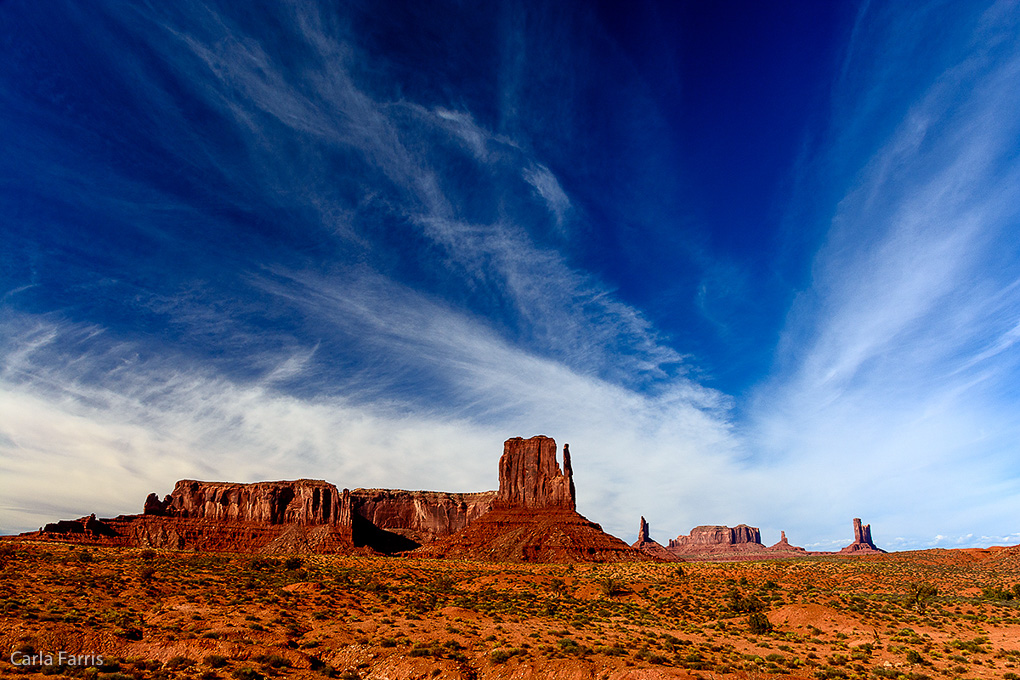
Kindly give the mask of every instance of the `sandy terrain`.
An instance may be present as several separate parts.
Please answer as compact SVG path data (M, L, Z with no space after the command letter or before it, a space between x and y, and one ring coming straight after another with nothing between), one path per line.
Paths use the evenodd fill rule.
M506 565L361 556L277 558L24 543L0 545L0 641L4 646L0 675L26 677L61 675L116 680L127 678L215 678L476 679L651 680L661 678L1015 678L1020 661L1020 599L1005 599L1020 580L1020 560L1017 549L939 550L851 558L809 557L778 561L548 565ZM85 658L80 664L56 666L60 652ZM752 618L763 615L773 630L751 632Z

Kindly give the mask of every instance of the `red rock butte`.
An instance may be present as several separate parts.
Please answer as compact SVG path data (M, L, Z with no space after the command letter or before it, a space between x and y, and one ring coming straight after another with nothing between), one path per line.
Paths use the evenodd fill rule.
M569 449L564 445L562 470L556 459L556 442L542 435L528 439L517 437L507 440L499 464L500 490L472 493L370 489L341 490L322 479L244 483L180 480L163 500L151 493L145 501L142 514L103 519L91 516L49 524L39 531L20 535L21 539L138 547L274 554L305 553L340 553L362 548L388 554L409 552L426 556L446 556L501 561L611 561L651 559L646 554L627 545L577 513Z
M536 436L529 439L515 437L506 441L499 466L500 484L492 509L461 531L418 550L415 554L428 557L470 558L503 562L598 562L641 561L654 559L649 555L604 532L600 526L577 513L575 507L575 493L568 445L564 445L564 463L562 471L556 460L556 442L547 436Z
M499 487L493 508L559 508L574 511L576 507L575 494L569 450L569 445L564 444L562 472L556 459L557 447L554 439L541 435L526 439L517 436L504 442L504 450L499 462Z
M877 554L887 552L876 547L872 540L870 524L863 526L860 518L853 518L854 542L839 551L842 554Z

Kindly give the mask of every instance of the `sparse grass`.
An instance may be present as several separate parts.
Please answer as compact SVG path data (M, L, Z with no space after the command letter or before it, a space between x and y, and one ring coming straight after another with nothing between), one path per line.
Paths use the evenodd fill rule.
M287 558L138 551L46 545L17 546L1 549L4 580L0 581L0 631L21 630L23 644L39 647L51 631L91 630L131 649L156 641L172 645L182 658L165 663L135 659L105 669L99 680L109 680L118 672L130 677L197 678L279 677L310 672L319 677L369 677L374 666L400 657L414 663L424 678L438 668L468 668L479 674L484 666L519 663L584 663L611 677L629 666L671 666L720 679L758 674L856 678L885 677L1008 678L1020 664L1020 600L986 597L982 587L1013 591L1006 585L1020 581L1020 565L1009 559L990 564L895 555L874 559L801 558L779 562L685 563L681 577L675 564L553 565L496 565L463 561L430 561L360 556L302 556L299 565ZM751 618L759 614L773 627L752 627ZM346 668L337 655L360 660Z

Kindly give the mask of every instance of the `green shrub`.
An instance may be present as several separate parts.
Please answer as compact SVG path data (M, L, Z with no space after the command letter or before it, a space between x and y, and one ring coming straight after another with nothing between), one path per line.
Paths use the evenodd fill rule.
M923 610L929 601L938 595L938 589L935 585L927 583L920 583L911 585L907 593L906 604L909 606L914 606L921 610Z
M195 665L195 661L189 658L182 656L174 656L164 664L164 668L171 670L176 670L190 667Z
M495 664L502 664L509 660L514 655L511 651L504 649L495 649L490 654L490 660Z
M764 634L770 632L773 627L771 623L765 614L761 612L754 612L749 615L747 619L748 628L752 634Z
M263 680L264 676L255 670L249 667L235 669L232 673L232 677L236 680Z
M203 661L204 664L212 668L221 668L228 664L228 659L222 655L214 654L210 654L205 657Z
M624 591L622 582L614 576L606 576L596 581L599 586L601 593L606 597L612 597L623 593Z

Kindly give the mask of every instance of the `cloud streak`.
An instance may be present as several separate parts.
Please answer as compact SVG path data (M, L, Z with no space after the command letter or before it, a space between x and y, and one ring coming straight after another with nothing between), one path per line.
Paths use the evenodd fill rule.
M824 168L825 195L834 195L809 280L789 309L771 373L747 395L727 395L698 377L709 373L643 309L611 282L612 263L586 261L586 238L629 239L630 221L666 232L684 218L635 205L634 216L576 193L580 182L529 133L522 55L505 55L504 91L416 89L392 77L400 69L360 26L357 11L286 2L258 15L201 1L176 5L67 9L66 23L37 21L35 42L96 36L73 60L51 52L44 68L69 74L53 94L40 90L29 58L0 78L0 123L21 131L12 146L25 164L0 161L1 205L14 215L0 315L0 457L3 530L31 528L57 517L136 511L148 491L165 492L176 478L324 478L339 485L478 490L495 486L495 464L505 437L543 433L573 445L581 510L627 539L643 514L661 541L704 523L755 523L813 547L849 543L849 518L863 515L891 545L962 544L1011 535L1020 475L1011 453L1020 427L1014 408L1020 314L1018 253L1020 63L1014 15L1000 2L941 45L934 70L919 72L893 97L889 74L910 72L909 21L895 8L861 10L834 101L838 104L827 145L808 169ZM693 252L704 255L687 304L728 335L741 335L739 314L718 311L756 309L757 267L714 252L708 240L654 255L670 266L654 275L671 282ZM633 177L607 191L642 194ZM641 101L620 110L659 120ZM523 17L511 12L503 32L523 31ZM488 96L505 108L494 113L478 103ZM504 36L504 47L542 42ZM599 213L619 216L620 225L596 222ZM570 126L551 113L551 129Z
M1016 513L1020 477L1009 453L1020 423L1007 407L1019 360L1009 349L1020 312L1015 228L1020 218L1020 167L1017 163L1020 54L1003 41L1016 27L1013 19L1003 22L980 21L964 44L945 48L943 69L915 101L905 107L889 138L881 142L836 209L826 242L814 258L811 286L797 297L780 346L778 372L759 392L756 409L763 446L774 453L783 471L816 469L820 482L809 492L817 502L826 497L844 512L871 513L876 525L910 526L921 535L968 526L952 515L957 511L974 513L967 520L1008 533L1004 517ZM873 111L870 97L885 97L884 92L861 94L863 112ZM837 124L853 131L862 128L852 117ZM857 45L854 51L881 51L882 45ZM841 469L839 476L821 474L826 469ZM833 148L845 153L845 139Z

